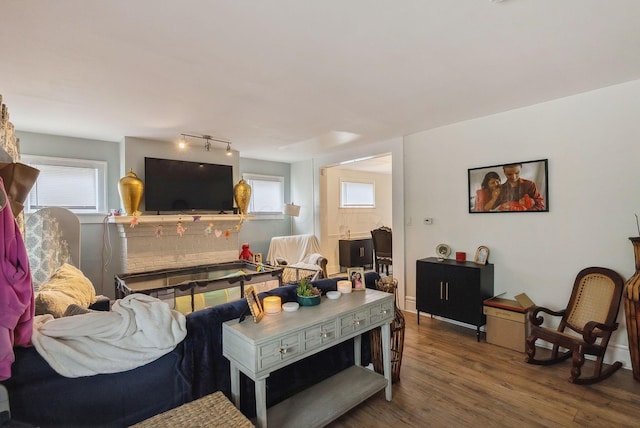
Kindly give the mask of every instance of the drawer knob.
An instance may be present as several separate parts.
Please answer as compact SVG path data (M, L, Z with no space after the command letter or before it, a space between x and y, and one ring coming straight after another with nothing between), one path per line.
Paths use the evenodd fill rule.
M289 351L288 350L287 348L279 348L279 353L284 355L285 354Z
M353 323L355 326L359 326L362 322L363 321L359 319L355 319Z
M387 309L385 309L381 312L386 315L387 314L389 313L389 310Z

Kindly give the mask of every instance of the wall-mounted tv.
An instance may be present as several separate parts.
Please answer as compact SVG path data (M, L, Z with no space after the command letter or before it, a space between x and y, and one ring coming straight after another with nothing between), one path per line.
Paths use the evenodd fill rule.
M146 211L167 211L174 212L201 211L224 212L233 210L233 166L145 157L145 167L144 194Z

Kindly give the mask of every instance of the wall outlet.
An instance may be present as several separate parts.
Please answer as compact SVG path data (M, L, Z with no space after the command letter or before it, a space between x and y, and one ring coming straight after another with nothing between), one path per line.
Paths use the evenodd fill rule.
M433 223L433 218L427 217L428 218L424 218L423 223L426 225L432 225Z

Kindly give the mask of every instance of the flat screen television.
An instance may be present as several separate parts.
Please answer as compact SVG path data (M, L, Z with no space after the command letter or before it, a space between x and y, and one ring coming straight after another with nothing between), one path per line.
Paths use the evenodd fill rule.
M166 211L173 212L202 211L218 212L233 211L233 173L232 166L186 161L164 159L145 157L145 172L144 189L145 211Z

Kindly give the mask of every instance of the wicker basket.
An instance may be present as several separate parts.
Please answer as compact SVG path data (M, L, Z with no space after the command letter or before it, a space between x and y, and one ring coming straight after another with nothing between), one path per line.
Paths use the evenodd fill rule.
M229 427L240 428L244 427L248 428L254 426L226 397L221 391L219 391L160 414L159 414L134 425L135 428L155 428L162 427L170 428L183 427L187 428L202 427Z
M405 321L404 316L397 306L397 280L392 277L384 277L376 282L376 289L394 294L395 299L394 306L394 318L390 325L391 333L391 342L390 346L391 354L391 365L392 383L399 382L404 341ZM384 373L382 350L381 328L371 329L371 349L373 366L376 372L382 374Z

